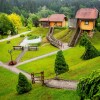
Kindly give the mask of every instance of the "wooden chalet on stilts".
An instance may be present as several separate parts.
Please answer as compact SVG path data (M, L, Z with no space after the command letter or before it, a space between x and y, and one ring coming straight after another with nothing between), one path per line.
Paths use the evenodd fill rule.
M71 41L69 42L69 46L73 47L74 46L77 44L79 38L83 33L85 30L91 38L92 37L94 32L93 31L95 27L96 19L98 18L99 14L98 10L95 8L82 8L78 10L75 17L76 18L76 22L72 20L68 21L70 22L69 25L69 27L73 26L71 27L75 26L76 28L75 29L75 33L72 37ZM74 22L74 23L71 24L71 22ZM77 25L74 25L75 24Z
M77 20L78 27L83 31L87 31L91 37L93 34L93 32L91 31L93 31L95 27L96 19L98 18L99 14L98 10L95 8L82 8L78 10L75 17Z

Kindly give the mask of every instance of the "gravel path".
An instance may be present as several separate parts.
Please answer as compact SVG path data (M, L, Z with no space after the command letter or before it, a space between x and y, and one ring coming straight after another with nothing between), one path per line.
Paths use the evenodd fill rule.
M22 51L19 55L16 60L17 63L19 63L21 59L27 51L29 49L25 48L24 47L24 51L23 49Z
M0 42L2 42L13 39L19 37L21 36L19 35L24 35L30 33L32 31L26 31L28 32L24 32L20 34L18 34L14 36L13 36L0 40Z
M51 80L46 80L45 82L46 86L54 88L58 88L62 89L60 88L65 89L76 90L78 82L76 81L71 81L67 80L69 81L65 80L59 80L49 79Z

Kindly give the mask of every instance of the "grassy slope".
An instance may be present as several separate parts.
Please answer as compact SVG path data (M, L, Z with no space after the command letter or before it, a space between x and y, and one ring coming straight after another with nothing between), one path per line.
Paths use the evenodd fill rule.
M8 52L9 49L10 51L13 47L14 46L18 45L22 40L24 38L17 38L12 40L11 40L9 44L5 43L8 41L2 42L0 42L0 61L7 62L10 60L10 56ZM12 55L13 53L13 60L15 60L17 56L18 56L21 51L13 51Z
M19 34L23 32L25 32L29 30L27 28L22 26L22 27L19 28L18 31Z
M35 51L27 51L23 57L22 57L21 61L23 61L36 57L49 53L54 51L59 50L57 48L49 44L44 45L46 46L41 46L40 45L39 50Z
M73 33L74 33L74 30L66 29L61 30L63 31L57 32L59 33L54 32L54 37L57 39L61 40L63 42L69 42Z
M84 52L84 48L78 46L73 48L72 48L66 51L63 52L65 53L63 53L65 57L67 63L68 63L70 70L68 73L65 73L59 76L62 78L67 79L79 80L82 76L85 76L91 73L91 71L92 71L96 69L100 69L100 57L99 57L85 61L81 59L80 58L81 56ZM45 77L48 78L54 77L55 73L54 75L54 67L55 55L53 56L47 57L43 59L38 60L34 62L31 62L27 64L19 66L19 68L28 72L37 72L37 71L39 72L43 70L45 71ZM97 32L91 40L92 42L99 51L100 49L100 43L99 38L100 40L100 34Z
M30 33L35 35L42 35L44 37L43 39L43 42L42 45L45 45L45 46L40 46L38 51L27 51L23 57L21 61L27 60L33 58L33 57L37 57L38 56L44 55L44 54L49 53L55 51L55 50L58 50L57 48L49 44L46 44L47 43L46 37L45 37L47 34L49 30L48 28L42 28L43 27L33 28L32 30L34 30ZM62 32L64 29L55 29L55 33ZM45 42L46 42L46 43ZM46 45L45 44L46 44Z
M1 67L0 68L0 100L66 100L67 97L67 100L73 100L74 97L74 100L79 100L79 99L75 91L65 90L59 89L55 89L44 87L43 87L39 84L37 84L33 85L33 90L28 93L22 95L18 95L16 91L16 87L18 76L15 74Z

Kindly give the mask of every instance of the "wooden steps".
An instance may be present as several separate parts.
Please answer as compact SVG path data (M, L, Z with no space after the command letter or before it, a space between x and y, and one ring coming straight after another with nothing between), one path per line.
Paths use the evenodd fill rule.
M71 47L74 47L77 43L81 34L81 31L79 27L77 27L77 28L74 35L73 36L71 40L68 45Z

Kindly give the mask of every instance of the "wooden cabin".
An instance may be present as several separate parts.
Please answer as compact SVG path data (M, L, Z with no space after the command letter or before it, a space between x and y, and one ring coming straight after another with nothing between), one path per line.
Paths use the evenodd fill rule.
M51 16L47 18L43 18L39 20L41 24L41 26L46 27L66 27L66 20L67 20L65 15L63 14L52 14Z
M76 20L77 18L79 28L84 31L84 30L90 33L91 33L91 31L95 28L95 24L96 20L97 19L99 14L97 9L95 8L82 8L78 10L76 14Z
M49 19L47 18L41 18L39 21L41 22L41 26L45 27L49 27Z

